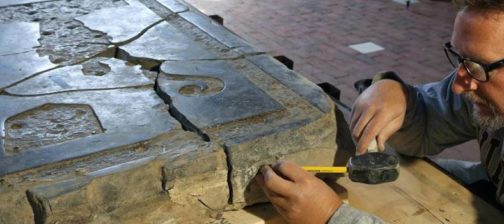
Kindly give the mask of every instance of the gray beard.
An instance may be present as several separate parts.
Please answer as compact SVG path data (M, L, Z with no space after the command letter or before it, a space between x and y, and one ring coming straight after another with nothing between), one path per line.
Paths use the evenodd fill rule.
M468 93L463 93L463 97L473 103L479 103L484 105L490 109L491 113L490 115L484 115L478 114L476 110L474 110L472 116L473 116L473 120L482 127L490 131L494 131L503 127L504 127L504 116L502 116L494 105L493 105L485 99L482 98L471 92L466 92Z

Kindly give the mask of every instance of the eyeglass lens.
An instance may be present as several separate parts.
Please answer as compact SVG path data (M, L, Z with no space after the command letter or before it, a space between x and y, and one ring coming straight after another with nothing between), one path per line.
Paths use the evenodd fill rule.
M467 60L465 60L463 61L465 68L466 68L468 73L475 79L480 81L484 81L486 80L485 71L483 67L479 64L478 63Z
M450 49L445 49L446 54L450 63L451 63L454 68L458 67L462 62L465 69L466 69L470 76L477 80L482 81L486 81L486 77L484 68L479 64L475 62L465 59L463 59L457 54Z

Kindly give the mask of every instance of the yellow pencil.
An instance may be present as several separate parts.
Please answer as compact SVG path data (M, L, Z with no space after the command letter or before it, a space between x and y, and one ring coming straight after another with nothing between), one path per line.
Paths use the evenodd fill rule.
M319 173L346 173L347 171L347 167L341 166L331 167L333 166L302 166L303 169L307 171Z

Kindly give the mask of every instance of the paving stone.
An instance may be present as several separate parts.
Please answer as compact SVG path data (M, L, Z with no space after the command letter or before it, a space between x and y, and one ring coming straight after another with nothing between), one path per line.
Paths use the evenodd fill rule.
M113 58L94 58L82 64L71 66L62 67L46 72L6 89L6 92L16 95L34 95L51 94L61 92L84 90L91 90L104 89L121 88L139 86L144 86L148 85L153 86L154 82L150 80L143 75L139 65L127 65L125 61L120 60Z
M138 37L146 30L155 24L162 20L160 17L141 3L135 0L128 0L129 5L120 7L106 8L95 11L83 16L75 18L81 22L90 29L106 33L112 43L117 44L124 43Z
M185 2L181 2L176 0L157 0L158 2L171 11L175 13L183 12L188 10L188 7Z
M102 151L120 147L125 147L132 144L148 140L158 135L169 132L179 127L178 122L170 116L163 103L157 96L153 90L147 89L120 89L116 90L76 92L33 97L17 97L1 95L0 99L1 105L7 105L0 110L0 119L4 121L14 120L8 123L12 126L4 126L5 137L0 140L0 176L10 173L64 160L80 157ZM82 116L89 113L78 106L86 105L91 108L94 116L92 120L96 120L100 127L96 127L80 135L76 138L69 138L68 133L82 129L78 116ZM10 141L25 141L26 148L21 148L10 150L11 154L6 156L4 146L14 145ZM68 113L75 114L75 116L57 118L50 116L43 116L45 111L62 110L62 113ZM33 130L48 127L48 132L53 132L53 136L49 133L33 133ZM96 128L101 129L101 133L92 133ZM45 142L47 145L40 146L38 142ZM25 126L38 128L32 129L22 128ZM25 130L26 132L20 134L18 130ZM73 125L65 126L68 122ZM64 141L55 140L60 138Z
M171 101L171 105L194 125L199 128L205 128L253 116L256 116L274 111L281 110L283 107L272 99L260 89L256 87L244 77L240 75L240 71L235 69L224 60L222 61L184 61L176 62L168 61L163 63L161 67L162 74L158 79L158 88Z
M372 42L367 42L363 43L351 45L349 47L359 52L360 53L365 54L372 53L378 51L384 50L384 48Z

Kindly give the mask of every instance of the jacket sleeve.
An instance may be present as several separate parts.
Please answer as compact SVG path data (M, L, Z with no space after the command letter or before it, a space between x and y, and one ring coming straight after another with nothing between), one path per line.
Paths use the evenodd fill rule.
M455 72L440 81L418 86L413 86L406 84L408 95L406 116L403 124L399 131L390 138L387 143L397 151L402 154L413 156L420 156L437 154L444 149L464 142L476 138L478 130L472 119L472 105L460 95L456 94L451 91L452 84L455 77Z
M343 203L333 215L328 222L328 224L378 224L385 223L379 218L368 213L363 212L351 207L347 204Z

